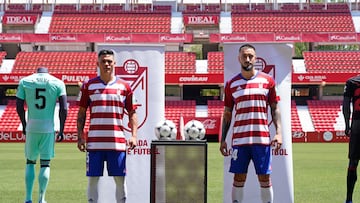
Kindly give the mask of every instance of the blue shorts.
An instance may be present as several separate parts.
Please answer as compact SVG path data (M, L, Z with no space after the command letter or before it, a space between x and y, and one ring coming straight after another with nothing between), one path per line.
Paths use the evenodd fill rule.
M104 164L105 160L107 164L107 171L109 176L125 176L126 172L126 152L124 151L89 151L87 152L86 163L86 175L89 176L103 176Z
M231 162L229 172L233 173L242 174L246 174L248 170L248 167L251 160L253 161L256 173L256 174L260 175L269 174L271 173L271 146L255 145L251 145L247 146L233 146L232 151L231 158Z
M54 156L55 135L55 133L33 133L29 132L26 134L25 149L25 157L29 160L36 161L40 155L40 159L45 160L51 160Z

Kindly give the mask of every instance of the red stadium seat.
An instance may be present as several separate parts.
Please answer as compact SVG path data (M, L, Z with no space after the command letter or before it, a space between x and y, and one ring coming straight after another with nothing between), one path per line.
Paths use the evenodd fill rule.
M312 119L314 126L315 130L318 131L330 130L334 131L335 129L334 127L336 123L336 119L339 115L339 113L341 110L341 102L343 101L337 100L308 100L307 103L310 115Z
M165 68L165 72L168 73L195 73L195 69L196 69L195 65L196 61L196 57L195 53L191 52L165 52L165 64L166 64Z
M223 73L224 71L224 53L222 52L208 52L208 57L207 55L208 63L208 72L211 73Z
M341 32L346 33L351 33L355 32L355 27L349 10L332 9L328 10L322 10L322 12L307 10L283 10L277 11L261 10L264 8L260 7L257 12L245 10L233 10L232 15L232 21L233 33L242 33L245 29L247 33L267 32L292 33L297 33L301 32L305 33L324 32L332 32L337 33Z
M170 25L171 13L163 11L165 13L148 11L145 13L119 13L115 14L107 12L93 12L92 14L86 13L53 13L53 19L50 24L49 33L66 33L70 31L72 33L108 33L110 28L111 33L170 33ZM146 7L142 8L143 9L149 9ZM115 24L112 22L118 22Z
M88 73L92 74L96 69L96 61L97 57L95 52L19 52L16 57L12 73L31 73L35 71L39 66L44 66L48 67L50 73L75 73L81 70L84 74ZM76 60L71 60L64 62L64 58L72 59L76 58Z
M359 69L360 59L360 53L357 51L313 51L309 52L303 52L305 67L309 73L358 73Z

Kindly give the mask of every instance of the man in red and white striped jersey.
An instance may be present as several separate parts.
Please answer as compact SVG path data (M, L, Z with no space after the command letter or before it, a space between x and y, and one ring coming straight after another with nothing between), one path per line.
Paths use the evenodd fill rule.
M242 202L243 196L243 191L246 179L247 172L250 161L253 161L260 185L261 189L261 198L264 203L273 203L273 191L270 178L271 168L271 146L274 146L276 150L280 149L282 142L280 116L278 105L278 98L276 92L274 79L269 75L254 68L254 64L256 60L256 54L255 47L249 44L246 44L240 47L238 57L241 67L241 72L225 83L224 111L223 118L222 135L220 147L221 153L225 156L231 155L230 173L234 173L232 196L232 203L238 203ZM276 131L276 133L272 140L269 132L268 107L270 107L272 118ZM226 141L226 137L229 130L232 119L234 119L232 130L232 149L229 151ZM232 112L234 108L234 118L232 118Z
M129 117L129 125L131 128L131 136L128 142L130 148L135 148L137 140L137 116L135 111L136 107L133 103L133 92L130 87L129 83L115 76L114 71L115 64L114 53L112 50L101 50L98 54L98 60L97 64L101 75L92 79L82 85L79 106L77 122L78 134L78 147L80 151L87 152L86 166L88 179L88 202L94 203L98 202L98 187L99 177L103 175L104 162L107 162L108 175L114 177L116 188L116 199L118 203L126 201L126 189L124 185L126 166L126 138L124 132L123 119L126 110ZM83 131L85 125L87 108L90 108L90 125L87 138L85 139Z

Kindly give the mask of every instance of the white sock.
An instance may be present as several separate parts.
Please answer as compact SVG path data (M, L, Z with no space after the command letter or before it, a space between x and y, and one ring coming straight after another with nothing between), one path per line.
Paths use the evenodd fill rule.
M41 167L39 173L38 177L39 185L39 202L46 202L45 199L46 190L49 182L50 174L50 167Z
M263 203L273 203L273 190L272 186L268 187L261 187L261 198Z
M88 199L88 203L97 203L98 201L98 186L99 178L101 177L88 177L88 189L87 193Z
M234 187L233 185L232 190L232 203L241 203L243 199L244 187Z
M114 176L114 180L116 185L116 197L117 203L125 203L126 199L126 193L125 180L124 182L125 178L124 176Z

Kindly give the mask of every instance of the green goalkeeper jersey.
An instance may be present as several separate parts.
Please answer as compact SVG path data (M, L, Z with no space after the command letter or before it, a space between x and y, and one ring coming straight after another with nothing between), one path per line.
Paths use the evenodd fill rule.
M54 119L55 107L57 102L57 98L63 95L66 95L66 88L64 82L48 73L35 73L26 77L25 77L20 80L16 96L16 97L26 101L27 108L28 112L27 119L26 132L42 133L49 133L54 132Z

